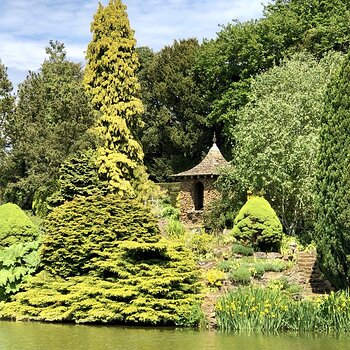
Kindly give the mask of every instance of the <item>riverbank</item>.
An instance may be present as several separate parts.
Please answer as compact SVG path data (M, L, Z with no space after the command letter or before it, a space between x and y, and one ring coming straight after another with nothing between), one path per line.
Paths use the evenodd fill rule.
M237 254L233 257L229 258L230 254L230 246L223 246L215 250L220 252L219 257L209 261L199 263L203 276L207 275L209 271L217 271L225 265L229 265L230 259L235 261L235 265L243 264L247 265L247 261L255 262L255 264L248 265L248 269L256 269L256 266L260 266L262 262L277 266L285 263L286 268L279 271L269 271L259 274L255 270L255 276L251 276L242 282L238 281L232 281L226 272L225 278L221 280L217 286L210 286L209 281L204 281L207 287L207 291L204 296L202 304L202 308L205 315L207 329L217 329L216 305L219 299L245 285L249 285L262 288L285 289L289 288L289 292L295 300L303 300L328 295L333 289L329 282L323 278L318 266L316 252L313 250L296 252L292 254L283 255L275 253L255 253L248 261L247 257Z

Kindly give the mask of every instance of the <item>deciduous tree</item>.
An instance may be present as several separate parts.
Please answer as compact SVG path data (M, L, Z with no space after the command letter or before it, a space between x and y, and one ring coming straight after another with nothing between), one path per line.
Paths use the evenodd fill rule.
M291 235L311 230L314 219L314 209L316 161L318 145L320 124L320 116L323 111L325 92L329 78L337 67L341 59L340 54L333 54L326 57L318 63L310 54L297 54L293 59L285 61L280 67L276 67L256 77L252 82L252 89L249 95L249 101L237 114L237 125L230 129L237 143L234 153L233 170L236 179L246 190L251 189L256 193L265 193L267 198L278 214L287 233Z
M13 90L12 84L8 78L7 71L6 67L2 63L0 59L0 166L3 166L2 162L3 162L8 144L8 140L6 132L6 125L9 121L10 117L14 110L14 96L12 93L12 88Z
M4 200L14 202L25 208L30 209L35 192L48 187L48 191L43 191L46 195L50 194L51 185L56 181L59 167L66 157L77 149L79 144L84 139L85 131L91 126L93 119L93 114L83 87L81 65L67 60L64 44L51 41L46 50L48 57L42 65L38 73L30 72L25 81L19 86L18 101L15 112L7 119L6 131L10 145L10 151L1 170L1 182Z

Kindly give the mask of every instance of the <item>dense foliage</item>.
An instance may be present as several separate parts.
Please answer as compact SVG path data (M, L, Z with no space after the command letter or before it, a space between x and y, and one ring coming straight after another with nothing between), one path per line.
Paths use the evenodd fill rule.
M0 300L6 300L11 295L17 292L20 288L21 284L27 280L31 274L33 274L38 266L39 262L39 255L38 251L39 245L39 241L31 241L33 242L20 243L11 245L0 250Z
M7 70L0 60L0 166L2 166L4 159L6 151L7 153L8 141L8 136L6 132L7 128L7 124L14 109L14 105L15 99L12 93L12 84L8 78L7 74Z
M21 283L25 281L30 275L34 273L39 263L39 256L38 252L40 236L39 228L31 220L16 204L8 203L0 206L0 300L5 300L11 295L17 292L20 288Z
M285 34L288 27L294 30L294 38L298 38L298 41L294 42L295 49L306 50L320 57L331 50L346 52L349 48L350 30L349 31L348 21L350 14L350 2L347 0L335 0L331 1L323 0L275 0L265 7L265 15L267 19L284 18L284 24L281 28L281 35Z
M42 214L47 214L51 209L60 205L66 201L70 201L77 196L89 196L94 194L107 192L107 190L99 180L97 168L95 164L95 155L92 149L82 152L77 153L67 158L62 164L59 171L59 178L57 182L57 191L50 197L49 197L47 202L40 206ZM39 208L39 202L35 206Z
M350 283L350 267L349 263L350 257L350 213L349 209L350 191L349 171L350 165L349 155L350 139L350 94L350 54L348 54L338 74L333 80L327 91L325 112L322 114L319 158L318 163L319 167L317 179L318 201L318 212L315 239L316 239L322 270L333 284L341 288L348 287Z
M50 194L50 189L55 180L61 163L67 156L76 150L83 141L86 131L93 121L92 112L82 86L82 74L81 65L67 60L64 45L57 42L50 42L50 46L45 49L49 57L43 63L38 73L30 72L26 79L19 87L16 110L7 121L6 128L10 148L8 154L1 170L1 178L0 182L3 190L3 198L7 201L11 201L27 209L31 209L33 197L36 191L42 191L46 196Z
M138 51L142 65L138 73L142 88L142 94L145 110L142 116L146 126L141 130L140 140L143 146L145 154L145 163L152 177L158 181L169 180L171 175L190 168L200 160L203 152L207 150L212 136L208 126L206 115L208 107L203 98L202 84L194 80L193 69L196 57L200 51L200 46L197 39L178 40L154 54L144 48Z
M135 195L140 190L137 188L144 186L147 179L143 163L143 152L141 146L135 137L136 130L141 124L140 115L144 109L140 97L140 85L136 76L136 70L138 66L138 60L135 48L134 34L130 27L125 5L119 0L110 0L106 7L100 3L91 25L92 39L88 46L86 54L87 63L84 76L84 83L98 116L94 126L93 131L100 141L97 151L96 162L100 180L105 182L110 193L116 193L128 195Z
M242 207L234 221L234 226L232 232L233 236L240 242L253 247L255 250L268 251L278 251L282 238L282 225L275 212L270 205L263 197L253 196L248 199L246 204Z
M151 192L144 162L154 181L171 181L171 175L194 166L207 149L214 130L218 133L220 146L224 152L233 156L232 168L227 168L215 185L222 193L222 199L206 207L205 227L218 232L234 225L224 244L237 240L231 254L252 255L254 250L276 251L280 248L283 229L291 237L286 247L297 237L309 237L313 232L317 215L315 239L323 272L337 288L348 287L350 282L350 184L349 180L350 116L350 54L344 59L342 53L348 51L350 36L350 0L275 0L266 5L262 18L241 23L236 21L223 26L215 39L200 43L195 39L176 40L156 53L147 47L137 48L122 0L108 0L106 7L100 3L91 26L92 38L86 52L87 65L84 76L80 65L67 60L63 43L51 41L46 50L48 56L37 73L31 72L20 86L16 100L6 70L0 60L0 202L12 201L40 216L47 216L42 245L36 225L14 204L0 205L0 316L23 320L174 325L195 325L200 319L199 305L201 287L194 256L198 261L221 253L212 248L217 237L213 234L188 232L178 218L178 211L166 203L157 213L164 224L162 237L149 208L140 203ZM349 296L347 292L312 301L296 301L284 290L275 290L278 281L269 289L239 289L219 300L216 311L220 329L237 331L316 330L325 331L347 329L350 318ZM239 262L223 254L223 261L204 275L208 287L220 287L226 278L234 284L247 284L262 277L266 271L282 271L288 264L261 260L247 256ZM243 207L247 191L266 197L252 196Z
M267 199L272 203L283 224L285 230L289 235L302 234L313 230L313 223L315 219L315 183L317 163L317 154L319 142L320 116L323 111L325 93L328 82L341 62L342 55L335 53L330 54L318 62L311 54L301 53L264 73L252 80L251 91L248 95L249 102L231 118L236 118L236 124L232 123L231 133L236 139L236 146L234 150L234 166L226 180L221 181L222 188L229 186L233 188L250 189L257 193L264 192Z
M67 202L50 213L45 225L46 234L43 239L41 254L41 263L44 270L27 283L26 291L16 294L13 302L6 305L4 315L14 316L18 319L27 319L53 321L98 322L120 322L154 324L184 324L188 322L198 296L199 288L197 268L189 252L180 243L170 243L161 239L157 226L148 209L135 200L122 200L116 195L101 196L77 197L72 202Z
M0 248L9 247L10 245L22 242L28 242L33 241L37 239L39 235L39 229L21 209L16 205L11 203L7 203L0 206Z
M250 89L250 82L251 78L261 74L275 65L279 65L281 61L296 52L307 51L320 58L331 50L346 52L349 46L350 33L347 25L350 13L350 1L304 0L275 0L266 5L262 19L243 22L233 22L224 26L215 39L204 42L196 63L196 74L205 85L205 97L210 106L209 120L213 123L223 124L225 130L235 124L235 113L248 102L247 95ZM234 135L230 135L229 140L234 143L237 139Z

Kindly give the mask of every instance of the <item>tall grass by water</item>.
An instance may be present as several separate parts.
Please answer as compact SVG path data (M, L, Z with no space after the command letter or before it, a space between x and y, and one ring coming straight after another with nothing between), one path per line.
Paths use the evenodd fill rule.
M303 300L294 300L291 296L280 290L257 287L242 287L225 295L217 302L216 309L216 313L219 329L225 331L231 331L238 332L242 331L255 332L273 332L286 331L307 332L311 331L322 332L348 332L350 329L350 298L348 290Z

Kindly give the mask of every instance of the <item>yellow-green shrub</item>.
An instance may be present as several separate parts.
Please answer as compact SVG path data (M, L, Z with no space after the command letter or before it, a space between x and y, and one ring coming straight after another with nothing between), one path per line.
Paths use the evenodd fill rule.
M187 316L192 318L191 306L197 303L199 293L198 270L190 252L180 243L169 243L161 238L158 227L148 209L136 200L121 199L116 195L79 197L58 207L49 215L45 224L45 233L41 255L44 270L29 281L24 292L17 293L12 303L7 304L1 314L10 317L46 321L103 322L116 322L154 324L188 324Z
M206 280L209 286L216 287L220 287L222 284L226 276L224 272L218 269L211 269L207 271L205 275Z
M5 247L22 242L28 242L33 241L37 239L39 235L39 229L30 219L16 204L11 203L7 203L0 206L0 248Z

